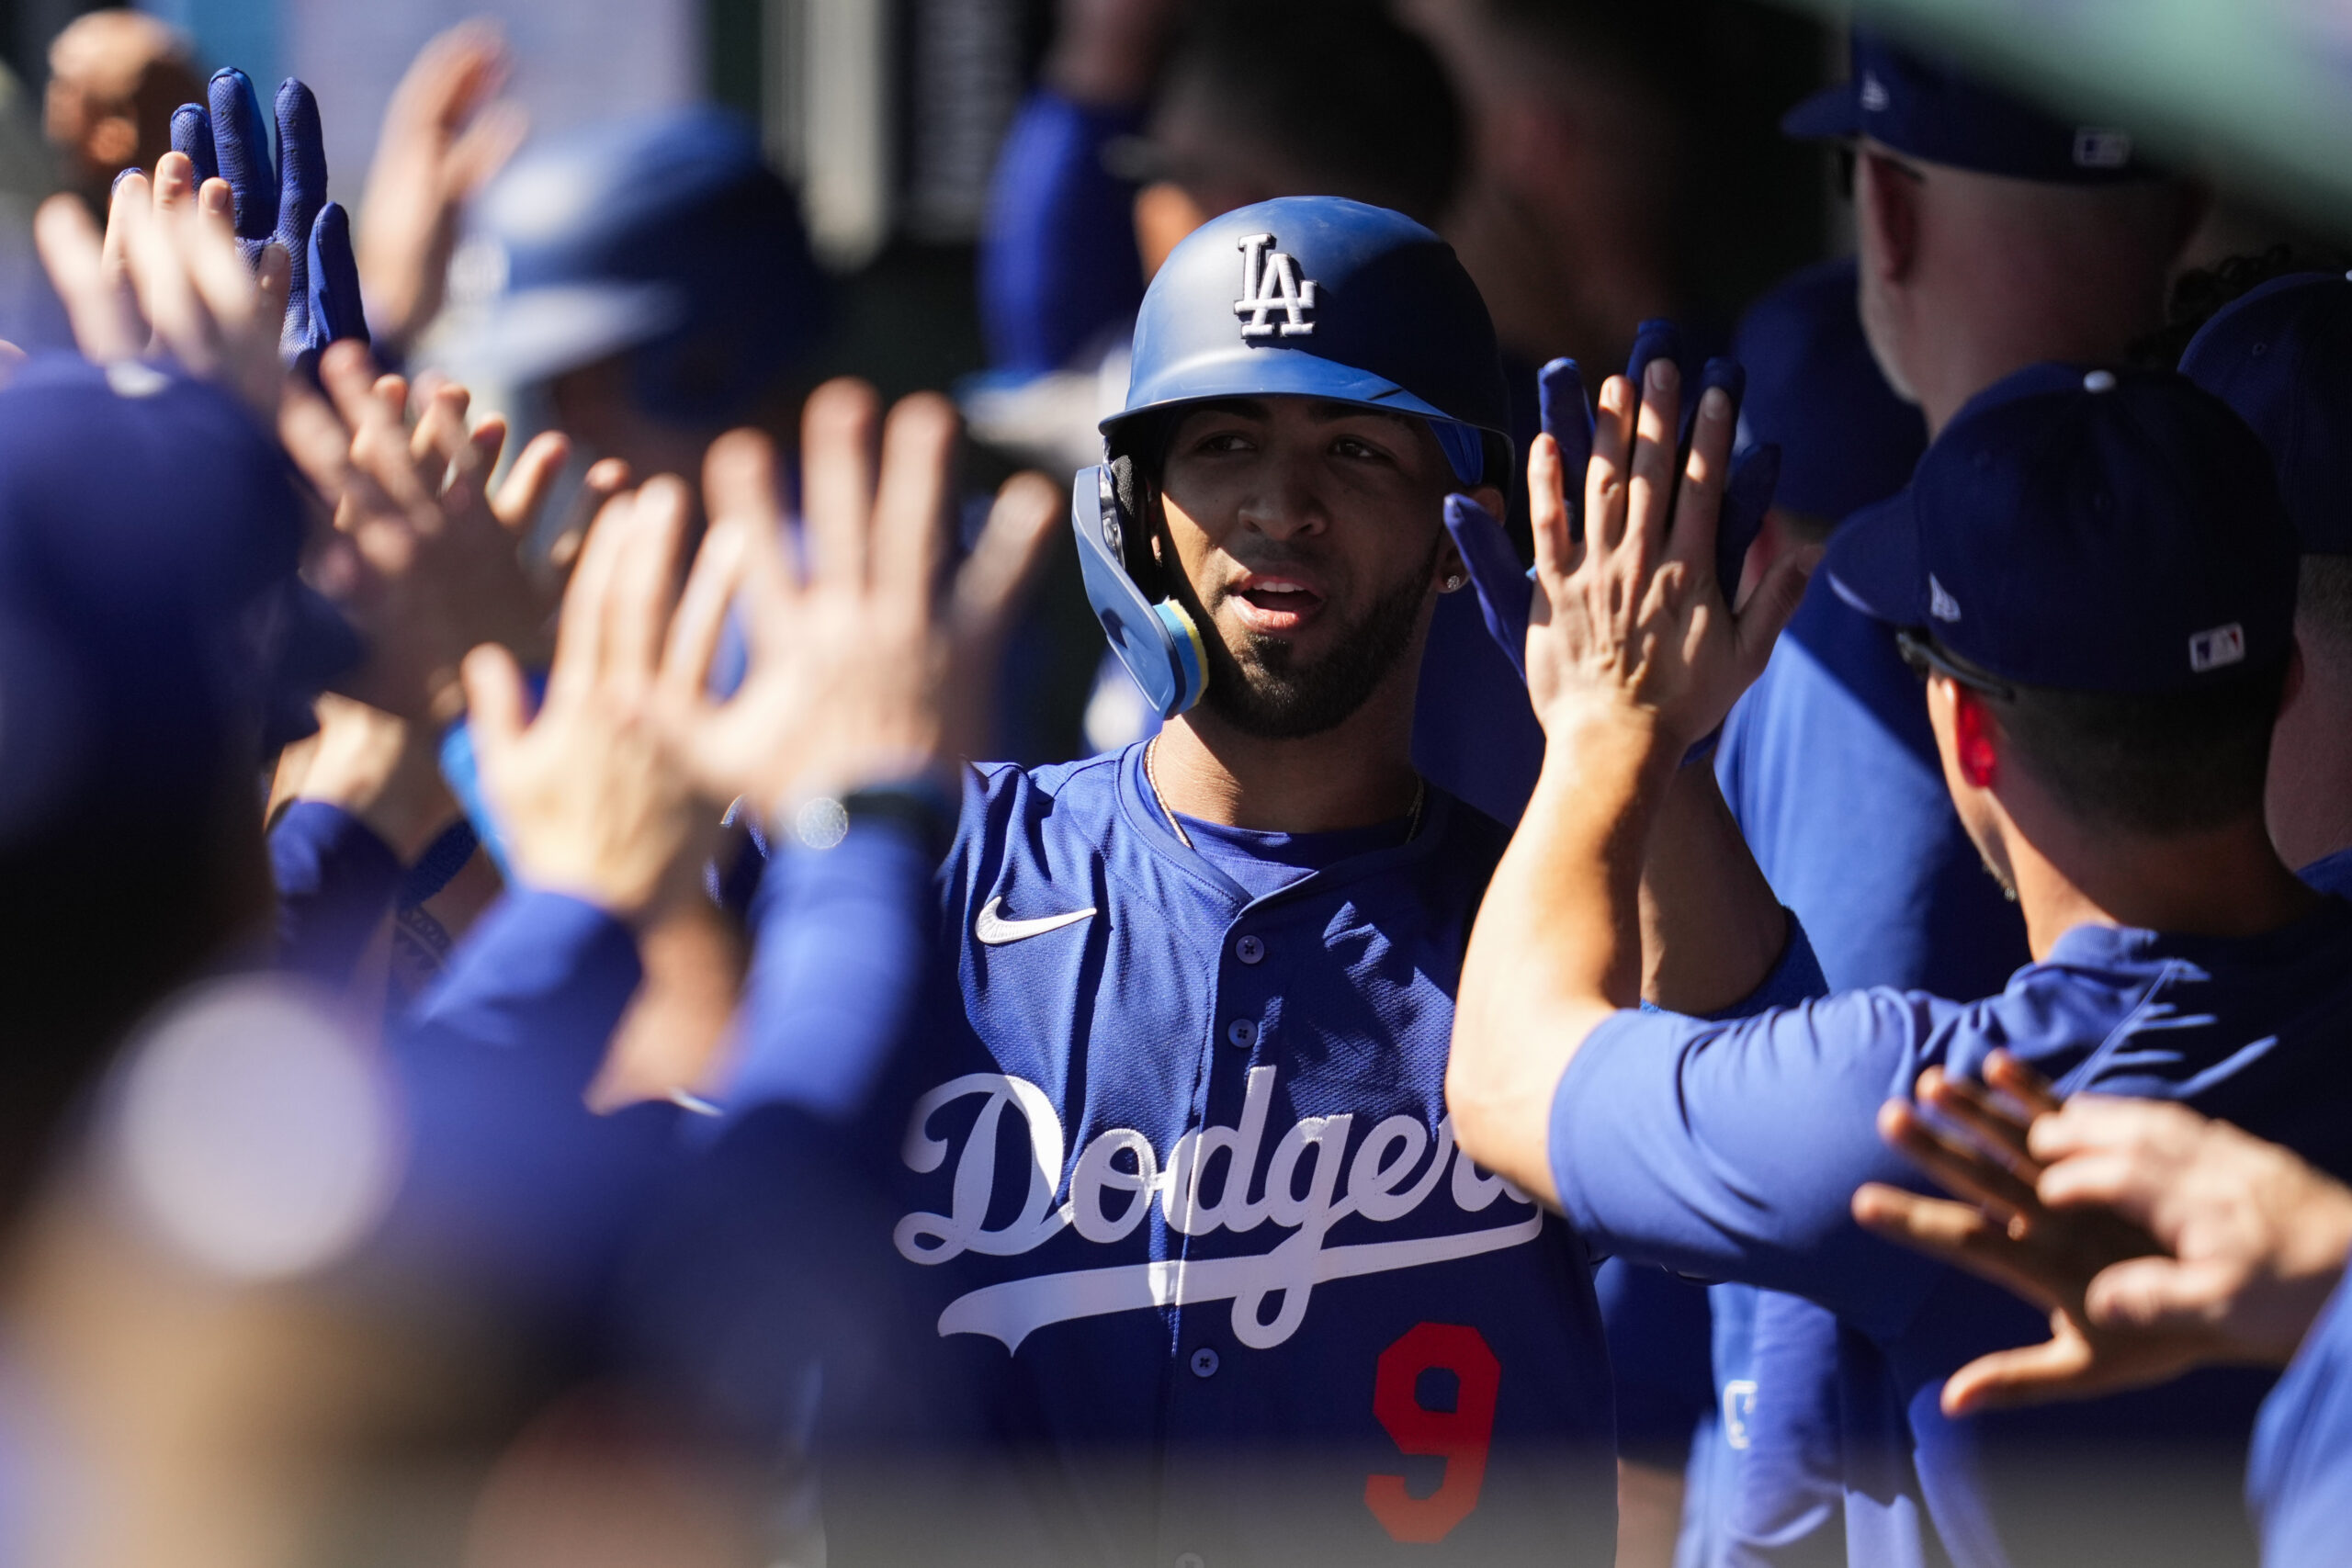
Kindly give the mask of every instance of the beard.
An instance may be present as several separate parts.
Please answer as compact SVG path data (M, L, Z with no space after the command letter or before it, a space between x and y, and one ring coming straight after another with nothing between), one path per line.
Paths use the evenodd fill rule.
M1302 660L1289 639L1244 632L1228 638L1213 617L1193 607L1201 625L1213 633L1203 639L1210 668L1202 705L1239 732L1263 739L1300 739L1326 732L1355 715L1410 649L1444 534L1440 533L1418 570L1376 597L1359 615L1340 627L1330 651L1317 660Z

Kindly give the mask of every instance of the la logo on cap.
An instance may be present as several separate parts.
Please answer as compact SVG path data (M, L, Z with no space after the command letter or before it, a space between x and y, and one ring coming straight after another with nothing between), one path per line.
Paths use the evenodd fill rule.
M1244 319L1240 328L1243 339L1312 335L1315 324L1306 314L1317 305L1317 288L1315 280L1303 278L1295 257L1273 248L1278 243L1271 232L1242 236L1236 243L1244 259L1242 297L1233 304L1234 314ZM1284 317L1279 323L1272 318L1278 310Z
M2233 623L2193 635L2189 639L2189 660L2193 671L2200 673L2243 661L2245 656L2245 641L2242 623Z

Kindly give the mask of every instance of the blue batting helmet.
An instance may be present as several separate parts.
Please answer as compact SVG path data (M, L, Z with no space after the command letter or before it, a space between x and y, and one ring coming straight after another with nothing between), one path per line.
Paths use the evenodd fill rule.
M1076 476L1071 509L1089 598L1116 653L1164 718L1190 708L1204 689L1207 670L1201 632L1172 593L1146 592L1161 581L1141 527L1136 464L1123 450L1122 429L1138 417L1206 400L1284 395L1317 398L1426 418L1462 483L1499 482L1512 463L1509 396L1490 319L1477 289L1450 247L1431 231L1396 212L1337 197L1285 197L1237 209L1204 224L1172 251L1148 289L1136 326L1125 407L1101 423L1113 460Z

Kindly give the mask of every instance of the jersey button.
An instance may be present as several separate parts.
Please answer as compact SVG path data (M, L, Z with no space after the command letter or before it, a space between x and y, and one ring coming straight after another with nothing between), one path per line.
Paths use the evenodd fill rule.
M1220 1365L1220 1357L1213 1348L1204 1347L1195 1350L1190 1360L1191 1371L1196 1378L1206 1379L1215 1375Z
M1246 1019L1236 1019L1228 1024L1226 1033L1227 1038L1233 1046L1248 1049L1254 1045L1258 1037L1258 1025L1252 1021Z
M1266 951L1265 945L1261 939L1253 934L1245 934L1238 939L1235 947L1236 957L1245 965L1256 965L1263 960Z

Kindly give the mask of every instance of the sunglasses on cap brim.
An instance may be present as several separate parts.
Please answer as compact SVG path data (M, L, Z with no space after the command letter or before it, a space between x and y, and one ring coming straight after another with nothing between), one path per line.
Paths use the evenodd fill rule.
M1899 628L1895 635L1898 650L1905 662L1922 681L1939 674L1968 689L1997 700L2009 701L2016 699L2017 688L1993 675L1961 661L1939 647L1931 637L1915 629Z

